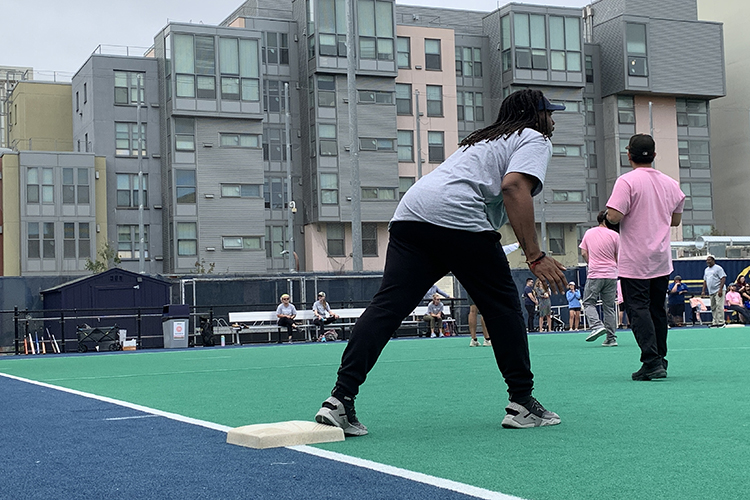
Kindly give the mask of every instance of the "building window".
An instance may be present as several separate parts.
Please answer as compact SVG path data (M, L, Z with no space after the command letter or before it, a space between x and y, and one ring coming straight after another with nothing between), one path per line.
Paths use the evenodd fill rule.
M174 120L175 128L175 147L176 151L195 151L194 118L175 118Z
M221 184L221 196L228 198L261 198L261 186L253 184Z
M320 56L346 57L347 53L346 38L347 25L345 11L345 0L321 0L317 3L319 9L317 23L320 51ZM308 13L310 22L314 19L314 15L313 8L314 0L309 0L308 5L310 12ZM314 23L312 28L307 28L310 35L314 34ZM310 58L314 56L314 44L313 42Z
M393 92L383 91L369 91L359 90L358 93L358 102L365 104L393 104Z
M590 98L585 98L583 103L584 107L584 120L586 126L595 126L596 122L595 118L594 103L594 99Z
M483 95L479 92L471 92L457 91L457 103L458 121L480 122L484 122Z
M553 202L572 202L579 203L583 202L583 191L567 191L553 190Z
M706 236L711 234L712 230L712 225L694 225L684 224L682 227L683 235L684 240L692 240L696 239L701 236Z
M396 200L396 192L395 188L361 188L361 198L364 200Z
M226 250L261 250L261 237L257 236L224 236L222 239L222 248Z
M399 199L401 199L408 190L415 182L415 177L399 177Z
M398 130L398 162L414 162L413 147L413 130Z
M582 152L582 146L578 145L553 145L552 152L553 156L580 157Z
M425 70L440 71L442 70L441 59L441 41L438 39L425 39Z
M335 107L336 103L335 84L335 76L331 75L317 75L318 89L318 106L323 107Z
M377 257L378 255L377 223L362 223L362 248L363 256L370 257Z
M550 69L557 71L582 71L581 40L580 22L578 18L571 17L549 16L550 45Z
M280 257L286 245L286 226L266 226L265 231L265 247L267 260Z
M264 32L262 36L262 63L267 64L274 64L289 65L289 53L288 36L286 33Z
M27 203L31 203L54 204L54 177L52 168L30 167L27 171L27 184L26 188L27 194Z
M321 203L324 205L336 205L339 203L338 198L338 174L332 173L320 173Z
M41 223L35 222L29 222L27 226L27 244L28 242L27 254L29 259L55 259L55 254L54 222L45 222ZM43 232L40 235L40 224Z
M589 211L598 213L600 209L599 197L598 192L598 183L592 182L587 184L588 195L589 207Z
M264 193L265 209L280 210L287 208L288 192L287 185L284 178L280 177L266 177L264 180Z
M635 109L634 100L633 96L625 96L621 95L617 97L618 109L618 122L621 124L635 124Z
M680 185L681 189L686 197L684 206L684 210L707 211L712 211L711 184L707 182L682 182Z
M220 133L220 147L261 149L261 147L259 134L254 134Z
M214 36L197 36L182 34L174 34L174 60L176 91L176 97L210 99L216 99L215 61Z
M687 168L705 170L710 168L710 143L706 140L678 140L679 161L679 165L681 169Z
M123 156L138 156L138 123L131 123L115 122L116 155ZM146 136L146 124L142 123L140 128L141 134L140 139L141 153L144 157L147 153Z
M395 88L396 100L397 115L412 115L412 88L411 84L401 84L397 83Z
M358 0L357 5L359 44L359 55L361 59L394 60L394 33L393 2L386 1Z
M626 41L628 65L628 75L633 76L645 77L648 76L647 54L646 31L646 24L627 23L626 30Z
M456 61L456 76L472 77L479 78L483 77L482 76L481 48L463 47L456 47L455 51Z
M398 68L403 69L411 69L410 48L410 38L406 37L397 37L397 64Z
M339 257L345 255L344 236L344 223L329 223L326 225L327 243L327 252L329 257Z
M89 223L71 223L63 223L63 257L67 259L79 259L90 258L91 254L91 250L90 227ZM78 231L76 238L76 224ZM76 249L78 252L76 255Z
M677 121L678 126L701 127L708 128L708 101L702 100L676 99Z
M264 127L262 138L263 142L263 156L265 161L285 161L287 157L286 146L286 134L281 128L275 127Z
M564 255L565 251L564 224L547 224L547 233L550 251L551 254L556 255Z
M627 148L629 144L629 139L625 139L621 138L619 141L620 151L620 165L629 167L630 163L628 157L628 152Z
M360 138L359 141L360 150L365 151L394 151L395 149L394 143L395 143L394 139L382 138Z
M264 112L285 113L286 109L284 91L284 81L264 79L263 86L263 92Z
M515 49L516 67L523 69L535 69L546 70L548 66L547 59L546 41L545 16L541 15L514 13L514 33Z
M510 19L510 15L506 15L501 18L501 39L502 61L502 71L507 71L511 69L511 38Z
M595 145L595 141L586 141L585 150L586 148L587 167L590 169L595 169L598 167L596 149Z
M177 250L178 256L193 256L197 255L197 223L193 222L179 222L176 224L177 228Z
M138 225L118 225L117 228L118 241L117 245L118 251L118 257L121 259L140 259L140 237ZM149 258L149 225L144 225L144 258ZM178 232L179 226L183 223L178 223ZM193 227L196 224L192 223Z
M586 83L594 83L594 74L593 61L593 57L589 55L585 55L585 78Z
M221 98L227 100L260 101L260 74L258 50L258 40L227 38L219 38L219 53L221 77Z
M337 156L338 152L338 148L336 138L336 125L332 124L319 124L318 127L320 150L319 152L321 156Z
M117 208L137 208L139 205L139 178L138 174L117 174ZM148 207L148 174L143 174L143 191L144 207Z
M89 179L89 173L87 168L62 168L63 177L62 192L62 200L63 204L90 204Z
M432 163L439 163L443 162L445 158L444 143L444 132L430 131L428 133L428 140L429 162Z
M432 85L426 85L427 116L439 117L443 117L443 105L442 86Z
M141 87L140 102L145 103L145 73L133 72L114 71L115 86L114 103L118 105L138 104L138 79L141 78Z
M196 203L196 171L194 170L175 169L176 200L178 204L192 204Z

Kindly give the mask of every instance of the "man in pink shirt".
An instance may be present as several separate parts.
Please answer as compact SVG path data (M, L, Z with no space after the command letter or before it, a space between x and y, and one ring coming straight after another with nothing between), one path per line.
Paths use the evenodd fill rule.
M618 233L606 227L605 220L605 211L601 211L597 217L599 225L586 231L580 245L582 256L588 264L587 279L585 285L583 302L586 318L593 332L585 339L592 342L606 333L607 337L602 346L618 346L615 333L617 323L615 304L617 290L619 237ZM598 299L602 299L602 309L604 321L600 320L596 305Z
M750 311L744 307L741 295L737 291L737 285L733 283L729 285L730 291L726 293L726 298L725 307L729 310L737 312L741 317L742 324L750 324Z
M607 204L606 220L611 224L619 224L620 238L620 248L618 265L627 312L634 335L641 350L642 367L631 375L633 380L649 380L667 377L667 316L665 306L665 291L668 285L668 278L673 269L671 259L670 236L670 226L678 226L681 220L685 197L676 181L652 167L656 154L654 139L646 134L637 134L631 137L628 148L628 159L633 170L618 178Z

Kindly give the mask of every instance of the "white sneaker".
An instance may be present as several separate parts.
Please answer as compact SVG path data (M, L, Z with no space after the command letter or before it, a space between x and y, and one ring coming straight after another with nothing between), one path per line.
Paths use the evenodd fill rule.
M438 336L433 332L431 332L430 338L435 338Z
M475 339L472 339L469 346L472 347L476 347L480 346L479 342Z
M445 336L443 332L440 332L439 334L439 338L440 336L441 338Z
M587 343L595 340L608 331L605 327L600 327L596 329L586 338Z
M491 341L490 339L485 339L483 343L483 346L487 346L491 347L492 346Z

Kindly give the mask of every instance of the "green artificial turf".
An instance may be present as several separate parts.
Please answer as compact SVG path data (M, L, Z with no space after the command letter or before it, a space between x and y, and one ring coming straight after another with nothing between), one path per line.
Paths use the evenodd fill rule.
M750 435L748 385L750 378L750 328L703 329L695 328L670 331L668 379L633 383L629 374L639 368L639 352L630 332L621 332L618 348L602 348L600 342L586 343L584 334L533 335L529 339L538 400L563 419L560 426L526 430L505 430L500 425L508 395L489 348L468 348L468 337L391 341L363 386L357 402L358 417L370 430L370 435L318 447L530 499L637 499L750 498ZM231 426L312 418L333 384L344 343L201 349L53 357L0 358L0 371Z

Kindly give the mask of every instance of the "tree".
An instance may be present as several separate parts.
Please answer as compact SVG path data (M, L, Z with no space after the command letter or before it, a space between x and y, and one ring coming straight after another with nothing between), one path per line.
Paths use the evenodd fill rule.
M85 269L93 272L94 274L105 271L113 267L119 267L121 260L117 254L113 244L108 241L103 244L101 249L98 252L96 261L93 261L89 258L86 259Z
M204 258L200 260L195 262L194 269L190 272L193 274L212 274L215 268L215 262L208 263L208 267Z

